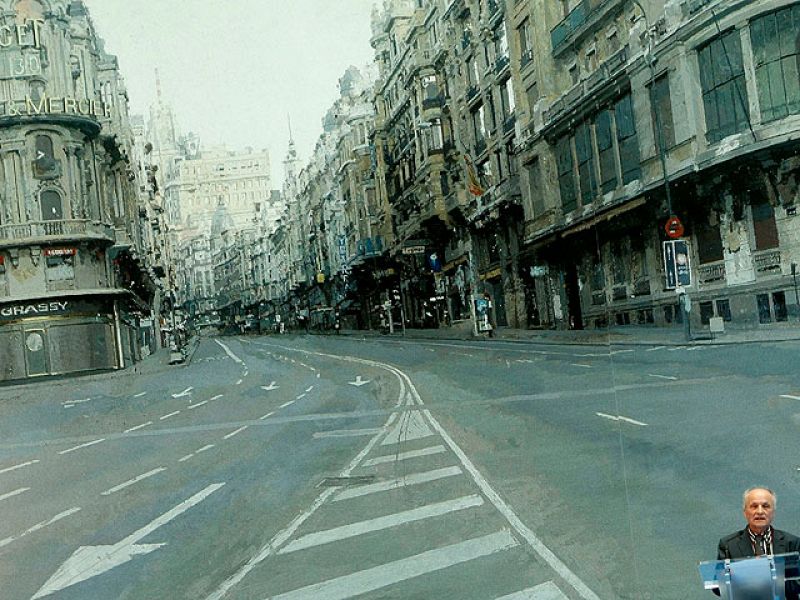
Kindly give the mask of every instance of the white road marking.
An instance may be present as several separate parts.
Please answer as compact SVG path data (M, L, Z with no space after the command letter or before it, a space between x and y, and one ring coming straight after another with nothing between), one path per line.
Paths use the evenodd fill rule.
M800 400L800 397L792 395L784 394L782 395L780 395L780 397L790 399L796 400Z
M208 444L195 451L195 454L199 454L215 447L215 445L213 444Z
M60 455L66 454L77 450L83 448L98 444L105 441L105 437L100 439L95 440L58 452L59 456Z
M314 388L313 384L312 386L310 386L304 391L307 393L313 390Z
M241 385L243 381L244 380L241 379L237 380L236 385Z
M177 393L171 395L173 399L183 397L190 395L193 390L193 387L189 387L187 388L181 392Z
M390 480L348 488L338 493L333 501L340 501L354 498L366 495L433 481L462 474L463 472L460 467L456 466L449 467L418 473L407 475Z
M446 452L445 451L445 447L441 445L424 448L423 449L388 455L378 457L365 461L362 466L375 466L381 464L393 463L399 461Z
M347 383L349 384L358 387L365 385L365 384L370 383L370 380L363 380L361 376L362 375L358 375L355 381L349 382Z
M40 462L40 460L36 459L30 461L9 467L0 470L0 474L12 471L31 465L35 464Z
M667 380L677 380L678 378L674 376L668 376L656 374L648 374L648 376Z
M320 373L318 372L316 376L316 378L320 378Z
M306 393L302 393L296 397L296 400L302 399L302 398L306 397Z
M223 394L219 394L217 395L216 395L211 398L210 397L210 401L213 401L221 398L225 396Z
M25 488L20 488L11 492L5 493L7 494L0 495L0 501L16 496L25 492L29 490L31 488L23 487Z
M247 426L243 426L238 429L224 436L223 439L227 440L233 437L239 433L247 429L249 427Z
M177 410L173 412L162 416L161 415L160 420L165 420L180 413L181 411L179 410Z
M72 408L76 405L71 404L67 404L63 406L63 408L68 409Z
M124 431L123 433L127 433L135 431L143 428L148 426L152 424L152 420L147 422L130 428Z
M191 410L204 405L207 404L208 401L203 401L195 404L191 404L187 406L187 409Z
M645 351L647 352L651 352L661 350L667 347L665 346L655 346L657 347L650 348Z
M593 368L592 365L585 364L579 363L571 363L570 362L571 366L587 368Z
M271 391L279 388L279 386L277 386L275 381L272 381L269 386L261 386L262 389L266 391Z
M109 489L101 493L102 496L107 496L126 488L140 481L148 478L166 470L164 466L150 471Z
M499 532L449 545L374 567L274 596L271 600L304 600L310 598L318 598L326 600L342 600L383 588L400 582L509 549L518 546L518 542L507 529Z
M375 435L384 431L380 428L374 428L372 429L335 430L319 432L315 432L312 437L316 439L320 438L341 437L355 437L371 435Z
M160 527L174 519L225 485L224 483L216 483L209 486L120 541L113 545L99 546L82 546L56 571L30 600L34 600L51 594L101 574L127 562L137 555L147 554L165 545L161 543L151 544L136 544Z
M138 398L143 396L147 394L146 390L145 392L141 392L136 394L132 397L137 398Z
M189 454L184 456L179 459L178 458L178 462L184 462L192 458L195 454L196 453L191 453Z
M393 445L399 444L403 442L420 439L434 435L433 431L430 428L425 422L420 412L416 410L402 413L397 424L381 443L382 446Z
M596 412L596 415L610 420L617 421L622 421L641 426L648 426L648 424L643 422L626 417L622 416L615 416L599 412Z
M609 353L612 355L626 353L632 353L636 351L633 349L625 349L623 350L616 350Z
M387 529L408 523L444 515L449 513L483 505L483 498L479 495L471 495L455 499L427 505L385 516L333 528L328 530L311 533L297 539L282 548L277 554L285 554L358 536L367 533Z
M296 401L294 400L290 400L292 401L288 401L282 404L279 408L284 408L294 403Z
M259 418L261 419L258 420L264 420L273 415L274 413L274 411L266 414Z
M497 598L496 600L568 600L568 598L551 580L542 584L514 593Z
M85 403L91 401L91 398L84 398L86 399L76 400L71 400L65 401L61 404L68 405L66 404L75 405Z
M686 347L684 346L676 346L678 347L673 347L668 349L668 351L672 352L686 349Z
M244 364L242 360L232 352L228 346L218 340L214 340L218 345L223 348L227 355L238 364Z
M243 377L247 377L249 373L249 371L248 370L244 370L243 373Z
M81 510L81 507L75 507L62 512L48 520L40 522L16 536L13 536L0 540L0 548L5 546L25 536L35 532Z

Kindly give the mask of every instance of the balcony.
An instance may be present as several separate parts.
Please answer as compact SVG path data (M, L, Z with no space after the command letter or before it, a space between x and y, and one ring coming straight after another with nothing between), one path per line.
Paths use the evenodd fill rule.
M600 20L604 13L622 1L620 0L582 0L551 32L552 51L554 56L558 56L571 45L580 41L580 39L590 31L592 24Z
M781 252L778 250L766 250L754 254L754 261L756 272L763 274L775 274L780 275L781 271Z
M470 103L479 96L480 89L477 85L471 84L466 92L466 98L468 103Z
M725 265L724 261L719 261L700 265L698 268L698 279L701 284L709 284L719 282L724 282L726 274Z
M82 220L63 220L57 221L32 222L21 224L9 224L0 226L0 247L9 247L42 243L53 243L62 241L97 240L114 243L115 237L113 228L109 225L94 221Z
M516 121L516 117L513 113L504 120L502 128L503 135L506 135L514 130Z
M496 59L495 64L494 71L495 69L495 74L499 76L505 70L508 68L510 61L509 56L505 55L501 55Z

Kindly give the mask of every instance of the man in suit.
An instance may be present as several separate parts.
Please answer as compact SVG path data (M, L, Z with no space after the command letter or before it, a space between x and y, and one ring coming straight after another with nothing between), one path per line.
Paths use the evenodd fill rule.
M753 487L746 490L743 495L743 511L747 524L745 528L720 539L718 547L718 560L729 559L739 559L765 555L775 555L800 551L800 538L781 530L776 529L772 526L776 505L776 497L773 491L765 487ZM786 582L786 600L798 600L800 596L800 586L796 581Z

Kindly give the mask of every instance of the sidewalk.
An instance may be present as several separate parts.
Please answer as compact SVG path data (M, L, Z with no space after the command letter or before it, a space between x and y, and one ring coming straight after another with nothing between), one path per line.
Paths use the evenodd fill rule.
M394 334L382 334L374 330L343 330L340 334L352 336L420 339L481 341L489 343L497 341L544 344L599 345L679 346L700 345L716 345L793 341L800 340L800 324L774 324L748 328L727 328L725 332L712 337L708 330L693 331L693 340L687 341L682 327L666 328L630 326L578 331L562 330L533 330L498 327L493 338L483 335L474 337L470 322L464 322L449 328L431 329L407 329L405 335L397 328Z

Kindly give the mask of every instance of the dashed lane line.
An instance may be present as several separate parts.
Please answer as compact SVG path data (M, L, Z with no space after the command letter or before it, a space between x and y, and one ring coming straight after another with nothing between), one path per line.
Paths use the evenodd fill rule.
M194 404L189 405L188 404L187 409L191 410L199 407L204 405L208 403L208 401L207 400Z
M678 377L673 376L669 376L657 374L648 374L649 377L657 378L674 381L679 379L678 378Z
M152 421L148 421L148 422L132 427L124 431L123 433L129 433L143 428L148 426L152 424Z
M800 400L800 396L791 395L787 394L783 394L779 396L782 398L785 398L795 400Z
M259 418L259 420L265 420L274 414L274 411L266 414Z
M177 410L170 413L169 413L160 417L159 420L165 420L174 416L180 414L181 410Z
M291 400L282 404L279 408L284 408L289 406L295 402L295 400Z
M93 441L78 445L69 449L58 452L59 455L67 454L77 450L95 445L104 442L107 438L101 438Z
M166 467L160 467L140 475L107 490L101 493L102 496L107 496L117 492L143 480L153 476L166 470Z
M239 433L247 429L249 427L247 426L243 426L224 436L223 439L227 440L233 437Z
M13 536L0 540L0 548L1 548L19 539L46 527L81 510L81 507L75 507L60 513L48 520L40 522L16 536Z
M19 488L11 492L5 493L7 494L0 495L0 501L19 495L29 490L30 490L30 488L24 487L23 488Z
M39 463L40 462L39 458L34 460L28 461L24 463L19 464L9 467L0 470L0 474L13 471L28 466Z
M617 421L621 421L629 423L640 426L648 426L648 424L643 422L626 417L622 416L617 416L606 414L607 413L596 412L596 415L610 420Z

